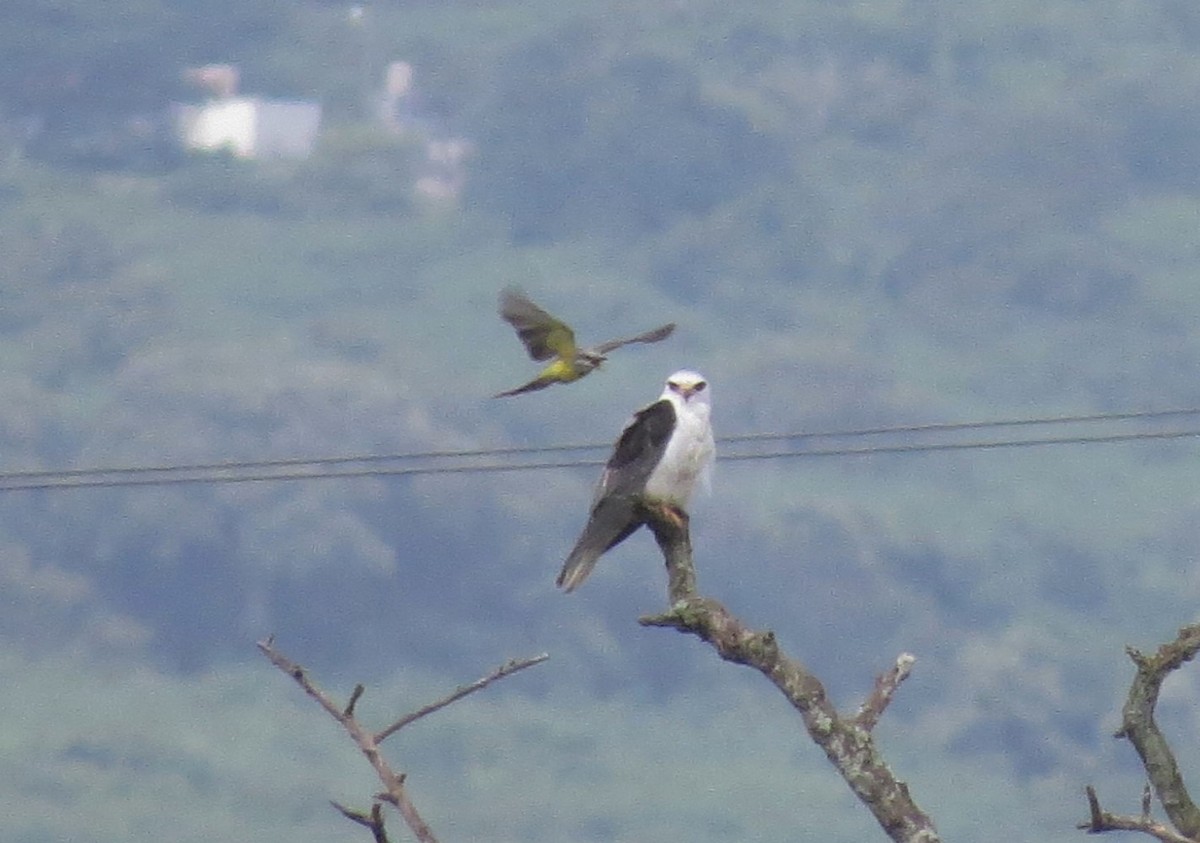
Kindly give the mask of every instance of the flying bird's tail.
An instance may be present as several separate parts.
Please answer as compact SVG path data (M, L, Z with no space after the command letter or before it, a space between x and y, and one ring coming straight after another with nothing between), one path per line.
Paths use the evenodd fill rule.
M569 593L579 586L588 576L602 555L628 537L642 525L643 520L638 513L638 507L633 497L621 495L603 499L594 509L585 528L568 557L555 583Z
M497 393L492 396L494 398L509 397L521 394L546 388L557 381L544 377L540 376L534 380L515 388Z
M578 379L599 364L597 363L582 370L571 361L560 359L556 360L540 372L536 378L516 388L497 393L492 397L497 398L511 396L542 389L556 383L568 383Z

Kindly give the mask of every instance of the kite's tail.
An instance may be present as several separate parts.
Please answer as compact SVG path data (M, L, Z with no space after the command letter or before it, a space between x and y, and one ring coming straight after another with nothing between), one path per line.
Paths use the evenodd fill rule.
M631 497L613 497L602 500L593 511L585 528L568 557L556 581L557 585L569 593L579 586L589 575L601 556L633 533L644 522L637 516L637 506Z

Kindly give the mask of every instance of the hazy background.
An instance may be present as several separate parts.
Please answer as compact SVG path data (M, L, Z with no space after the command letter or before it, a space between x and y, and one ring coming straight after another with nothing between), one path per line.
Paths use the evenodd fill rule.
M358 11L336 3L29 0L0 8L0 472L612 441L631 410L657 396L663 376L686 364L710 377L719 435L1199 407L1200 302L1200 9L1192 0L859 2L377 2ZM769 684L689 639L636 625L638 614L663 608L664 583L654 542L640 533L604 560L579 594L557 595L552 581L586 515L595 468L535 472L0 493L0 813L5 841L320 841L365 839L326 800L366 806L371 771L334 724L253 649L266 633L339 696L366 681L360 714L379 725L512 657L550 651L551 660L405 731L388 745L430 824L444 841L855 841L884 838ZM916 670L876 731L884 752L948 840L1080 840L1084 784L1097 784L1106 808L1136 813L1143 779L1130 746L1111 738L1131 671L1123 646L1151 647L1197 616L1195 443L1182 441L725 462L693 514L700 587L757 627L770 627L850 711L901 650L916 654ZM182 70L206 62L236 62L244 93L320 101L325 114L315 154L300 162L260 162L182 152L168 132L169 103L200 100ZM575 325L585 342L678 321L670 342L627 350L580 384L501 402L487 397L536 371L494 309L497 290L513 282ZM461 137L473 145L460 194L434 201L415 192L429 137ZM1190 775L1200 723L1200 679L1188 668L1166 683L1160 714ZM373 97L389 60L413 63L417 115L408 133L390 134L374 120Z

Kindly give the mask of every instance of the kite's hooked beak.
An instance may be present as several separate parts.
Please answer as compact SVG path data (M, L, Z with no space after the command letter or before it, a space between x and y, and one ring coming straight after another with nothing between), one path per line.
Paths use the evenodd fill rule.
M685 401L690 400L692 396L701 392L705 389L707 385L705 381L698 381L685 383L670 382L669 386L675 392L683 397Z

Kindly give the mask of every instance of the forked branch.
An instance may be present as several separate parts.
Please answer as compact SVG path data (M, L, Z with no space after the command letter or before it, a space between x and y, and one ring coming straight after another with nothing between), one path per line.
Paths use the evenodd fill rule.
M648 507L644 515L666 560L670 611L639 619L643 625L667 627L695 635L711 645L723 659L757 669L777 687L800 714L811 739L817 743L854 792L893 840L911 843L934 843L940 839L930 818L914 802L905 783L895 777L874 744L871 731L910 671L915 657L903 653L890 670L881 677L854 717L842 717L830 701L821 682L798 661L782 653L772 632L751 630L716 600L698 595L687 518L671 521Z
M1175 639L1160 646L1155 653L1147 655L1129 646L1126 651L1137 668L1122 712L1122 726L1113 736L1128 739L1138 752L1154 793L1163 807L1173 827L1152 821L1149 816L1149 797L1144 798L1142 815L1138 817L1111 814L1101 810L1094 789L1087 787L1090 819L1077 827L1092 833L1114 830L1140 831L1170 843L1192 843L1200 839L1200 812L1185 786L1173 752L1155 721L1154 713L1163 681L1172 672L1194 658L1200 650L1200 623L1181 628Z
M1149 814L1149 786L1143 798L1143 810L1140 816L1123 815L1113 814L1101 809L1097 795L1093 787L1089 785L1085 790L1089 805L1089 820L1081 823L1077 827L1093 834L1110 831L1136 831L1145 833L1165 843L1197 843L1191 838L1185 837L1166 824L1153 820Z
M333 718L341 725L371 764L384 787L369 812L356 811L334 802L334 807L345 817L370 829L376 843L388 843L380 802L390 803L396 808L419 843L436 843L436 838L411 801L405 787L406 774L395 772L380 751L380 744L394 733L418 719L442 708L498 680L548 659L547 654L507 662L477 681L459 688L442 698L400 718L376 734L362 725L354 712L364 692L364 685L356 685L345 706L340 706L313 682L306 670L275 648L273 636L257 644L260 650L276 667L289 676Z

